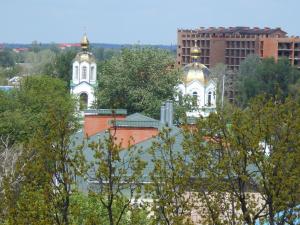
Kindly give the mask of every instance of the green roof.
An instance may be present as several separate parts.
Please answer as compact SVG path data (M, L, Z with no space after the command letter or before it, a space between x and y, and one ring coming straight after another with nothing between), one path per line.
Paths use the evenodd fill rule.
M113 124L113 122L116 127L139 127L144 128L148 127L158 128L161 126L160 121L143 115L139 113L135 113L131 115L126 117L125 120L121 120L111 121L111 124Z
M113 115L111 114L120 115L127 115L127 110L125 109L89 109L84 111L85 114L100 115Z
M159 122L158 120L145 116L139 113L136 113L132 114L128 116L127 116L125 120L128 121L147 121L151 122L149 121L153 122L156 121L154 122Z
M156 128L160 127L160 122L158 121L131 121L121 120L117 120L115 121L111 121L111 124L113 124L117 127L140 127L142 128L147 127L147 128L151 127Z

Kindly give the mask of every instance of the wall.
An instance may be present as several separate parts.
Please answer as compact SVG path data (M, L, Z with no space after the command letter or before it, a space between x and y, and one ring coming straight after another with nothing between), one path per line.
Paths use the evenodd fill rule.
M114 120L112 119L120 120L124 120L126 116L124 115L114 115L116 116L110 115L85 115L84 122L84 130L85 136L87 136L88 137L107 129L110 127L111 127L109 121Z

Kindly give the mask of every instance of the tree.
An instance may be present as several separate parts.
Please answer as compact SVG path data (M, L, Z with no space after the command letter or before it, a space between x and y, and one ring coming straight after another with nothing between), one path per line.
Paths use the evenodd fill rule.
M265 100L264 96L253 100L247 109L243 110L236 108L228 115L226 111L218 114L213 114L206 120L198 121L196 132L186 140L188 148L192 150L192 156L195 174L202 179L198 185L199 189L205 188L200 197L207 197L205 202L208 208L210 222L214 224L219 220L223 224L237 224L241 223L254 224L259 220L266 220L271 224L293 224L299 201L300 170L298 162L300 155L298 135L300 127L298 122L300 106L291 99L287 99L283 102L273 99ZM196 144L202 140L206 140L203 145ZM224 200L222 204L219 200L221 195ZM230 216L226 218L225 212L229 212Z
M238 101L241 106L246 106L250 99L260 94L266 94L266 97L272 97L274 98L277 94L282 99L286 98L291 92L289 86L296 83L300 76L300 72L289 64L289 60L285 58L279 58L277 62L272 58L268 58L260 60L258 56L252 55L247 57L245 61L241 63L238 79L239 80L238 89L239 96L238 97Z
M13 67L15 64L15 60L11 51L7 49L6 49L2 51L0 51L0 67Z
M191 180L192 176L187 154L176 149L175 138L179 138L177 133L169 128L165 128L158 136L158 140L154 142L149 151L153 165L149 173L150 184L146 188L149 197L154 200L151 204L151 210L154 214L154 224L165 224L169 225L184 224L192 224L191 218L190 218L193 205L193 200L190 187L191 187Z
M74 190L74 183L80 161L71 142L71 136L78 130L78 124L74 113L75 103L69 94L65 84L60 80L44 76L37 76L24 79L20 86L20 89L16 91L14 97L19 104L17 110L21 111L25 121L22 136L22 150L17 162L16 168L17 174L20 178L16 188L11 183L7 184L7 193L6 198L8 203L5 216L8 224L69 224L70 197Z
M104 138L90 144L89 145L94 154L94 160L90 166L91 168L88 175L90 180L95 183L94 188L90 190L90 194L100 200L102 206L106 213L105 215L109 225L115 225L123 224L127 213L134 209L133 204L140 198L141 190L141 183L143 176L143 171L146 165L146 163L139 157L140 150L133 147L129 144L128 149L122 149L116 138L116 129L112 128L106 133Z
M54 59L43 66L42 73L45 74L49 75L53 77L59 78L64 81L69 85L69 83L72 78L72 62L76 55L77 51L77 50L72 48L68 50L57 52Z
M177 69L173 69L174 60L167 51L156 49L136 47L129 49L123 49L121 53L104 63L100 72L99 81L99 87L97 93L97 98L98 100L95 107L100 108L123 108L127 109L129 113L138 112L142 112L150 116L158 118L159 116L159 108L162 101L173 98L175 91L175 87L179 81L179 72Z

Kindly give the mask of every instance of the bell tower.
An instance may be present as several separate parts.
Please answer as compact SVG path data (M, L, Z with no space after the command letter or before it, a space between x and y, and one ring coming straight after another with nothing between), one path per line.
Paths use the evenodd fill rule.
M82 37L81 44L81 51L78 53L73 61L72 72L72 78L70 86L71 88L71 93L77 96L79 100L79 109L84 110L90 108L95 100L95 89L97 85L97 69L95 57L93 55L89 50L89 41L86 34Z

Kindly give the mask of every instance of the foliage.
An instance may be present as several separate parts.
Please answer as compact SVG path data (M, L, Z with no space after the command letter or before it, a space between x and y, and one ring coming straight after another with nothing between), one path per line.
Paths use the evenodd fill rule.
M166 128L158 135L158 141L153 143L149 153L151 155L153 166L149 174L150 183L146 188L149 198L153 199L151 206L151 210L153 213L153 224L168 224L168 225L192 224L189 218L193 204L192 193L188 193L191 182L191 172L187 155L174 149L176 136L171 136L171 132L173 133L170 128Z
M119 54L120 50L118 49L106 49L101 47L99 48L92 48L92 50L91 50L94 55L99 62L107 60L109 60L115 55Z
M88 174L90 182L94 183L90 189L91 195L96 196L96 198L100 200L102 206L105 211L105 216L109 225L116 225L123 224L124 217L131 207L131 205L140 198L141 192L141 184L143 172L146 165L144 161L139 157L140 150L130 146L130 142L127 150L122 150L120 140L117 140L116 135L116 130L111 128L107 133L104 139L91 143L89 146L94 153L94 159L90 166L90 170ZM115 204L119 207L114 208Z
M6 49L5 50L1 50L0 53L0 67L13 67L15 64L15 60L13 54L10 50Z
M49 75L53 77L59 78L69 84L69 83L72 78L72 63L74 58L75 58L77 51L76 49L70 48L72 49L57 52L53 60L44 65L43 70L42 68L42 73L45 74Z
M266 218L270 224L291 224L294 217L292 212L299 203L300 178L299 180L300 170L298 161L300 156L299 141L298 135L300 130L299 121L299 115L300 106L290 99L283 102L271 100L267 100L262 96L252 101L247 109L243 110L236 108L229 114L225 112L213 114L205 120L199 120L195 130L186 140L186 148L191 150L194 171L194 175L200 177L197 187L198 190L204 190L199 192L199 199L204 199L204 203L208 213L207 224L238 224L242 223L253 224L260 218ZM278 212L283 212L279 219ZM196 145L202 141L203 145Z
M159 109L162 101L173 98L175 91L175 87L179 80L179 71L172 68L174 61L171 55L166 51L148 48L135 47L130 49L123 49L120 55L115 56L110 60L104 63L100 72L99 81L99 87L97 93L98 103L94 106L97 108L123 108L127 109L129 113L138 112L142 112L150 116L157 118L159 117Z
M20 144L22 144L22 150L15 167L16 172L13 178L7 179L5 198L11 203L6 205L6 221L10 224L69 224L69 205L70 197L75 179L75 168L77 168L77 158L71 150L71 137L77 129L77 121L74 114L75 103L68 93L65 84L59 80L44 76L37 76L24 79L19 89L12 93L17 104L11 106L12 115L17 116L18 112L22 112L21 117L24 126L18 127L17 131L22 132ZM13 134L14 138L19 141L18 136ZM8 112L7 108L4 112Z
M277 62L272 58L268 58L260 60L258 56L252 55L247 57L245 61L241 63L239 75L238 94L239 92L238 101L241 106L246 106L250 99L260 94L266 94L266 97L271 97L280 96L281 100L287 97L291 92L289 86L296 83L300 76L300 72L289 64L289 59L283 58L279 58Z
M71 203L72 207L71 211L72 217L72 224L76 224L95 225L109 224L109 222L106 209L103 206L98 196L93 194L87 196L80 193L75 193L71 198ZM147 219L147 212L143 209L136 207L131 207L129 210L127 209L124 216L121 221L121 224L132 225L137 225L148 224L149 219ZM119 212L122 210L122 202L127 201L124 199L119 205L118 202L114 202L113 210Z

